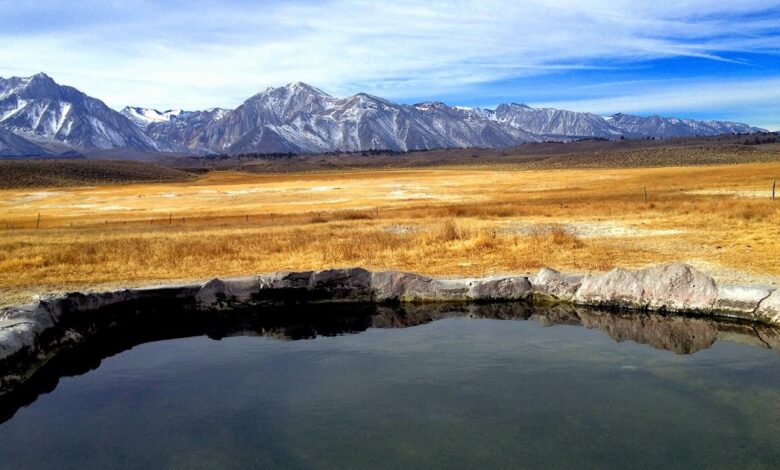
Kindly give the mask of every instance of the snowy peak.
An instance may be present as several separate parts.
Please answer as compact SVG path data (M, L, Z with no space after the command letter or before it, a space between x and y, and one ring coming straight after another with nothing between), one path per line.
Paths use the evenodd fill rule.
M417 103L412 106L422 111L425 111L437 109L445 109L450 108L446 104L440 101L427 101L425 102Z
M739 123L724 121L704 121L671 117L663 117L656 115L644 117L618 113L606 120L624 135L631 137L657 137L666 138L726 134L734 134L764 132L766 130Z
M0 99L4 98L13 94L33 96L41 96L56 97L58 90L57 84L47 75L43 73L39 73L29 77L11 77L7 79L0 77Z
M289 90L292 94L293 93L301 94L299 93L323 95L329 97L331 96L320 89L306 83L298 81L300 82L291 83L282 88Z
M615 128L603 118L594 114L547 108L533 108L527 105L511 103L499 105L493 114L493 119L505 125L524 130L535 134L553 138L590 137L612 138L620 136L621 132Z
M101 101L87 95L72 87L61 86L45 74L40 73L29 77L12 77L8 79L0 78L0 127L39 144L56 143L63 143L75 148L92 149L102 149L125 147L149 151L156 150L155 143L126 118L108 107Z
M250 100L255 99L261 99L278 101L293 100L331 100L335 98L321 90L308 84L300 82L291 83L281 87L269 87L253 96Z
M160 151L183 153L209 153L210 149L199 144L196 137L201 134L205 127L224 118L231 111L220 108L213 108L201 111L191 111L171 110L163 112L153 110L126 108L123 113L133 114L133 117L127 116L135 123L154 141ZM135 115L142 114L141 118Z
M135 124L142 129L146 129L151 123L167 122L183 116L186 112L181 110L175 110L159 111L155 109L127 106L120 112L122 114Z
M263 114L262 122L280 123L294 118L300 114L312 114L320 112L331 107L336 99L319 89L302 82L298 82L275 88L271 87L255 95L240 106L252 110L257 114Z

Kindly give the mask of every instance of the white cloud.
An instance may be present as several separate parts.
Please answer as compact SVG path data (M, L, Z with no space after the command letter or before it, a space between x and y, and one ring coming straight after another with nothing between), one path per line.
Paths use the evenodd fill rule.
M363 90L389 97L451 94L473 89L480 84L539 75L552 70L594 68L666 57L691 56L720 60L724 52L777 52L780 48L780 20L750 14L780 6L780 2L750 1L735 2L664 0L640 2L626 0L430 1L396 0L392 2L334 0L323 2L173 2L179 8L161 6L161 2L99 1L71 2L56 13L65 20L2 33L3 17L18 9L13 21L33 23L47 2L0 2L0 75L46 72L62 83L71 84L119 108L126 104L195 108L233 106L262 88L299 80L309 82L339 96ZM597 100L592 103L607 108L611 103Z

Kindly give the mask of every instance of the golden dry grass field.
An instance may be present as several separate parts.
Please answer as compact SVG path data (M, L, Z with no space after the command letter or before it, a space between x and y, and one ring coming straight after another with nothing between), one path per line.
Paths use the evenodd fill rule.
M25 302L35 293L128 286L272 271L361 266L371 269L399 269L444 276L461 276L532 272L545 265L568 271L593 272L619 267L638 267L666 261L686 261L725 281L777 283L780 278L780 201L770 200L772 179L780 176L780 162L699 167L533 170L501 165L398 170L376 170L266 175L243 173L213 172L193 181L88 187L0 190L0 304Z

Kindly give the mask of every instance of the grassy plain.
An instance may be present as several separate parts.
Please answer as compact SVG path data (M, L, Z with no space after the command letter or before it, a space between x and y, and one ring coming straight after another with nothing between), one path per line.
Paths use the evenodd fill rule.
M726 281L777 283L780 278L780 201L770 200L772 179L780 176L780 162L729 165L655 168L530 170L520 166L491 164L431 168L266 174L212 172L191 181L62 188L0 189L0 304L23 302L36 293L145 284L272 271L361 266L371 269L400 269L436 275L461 276L534 271L543 266L582 272L602 271L616 266L637 267L668 261L687 261Z

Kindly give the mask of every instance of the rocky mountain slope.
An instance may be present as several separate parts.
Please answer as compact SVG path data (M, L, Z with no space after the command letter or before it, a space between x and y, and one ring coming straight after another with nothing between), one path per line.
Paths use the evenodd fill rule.
M233 111L203 112L191 125L189 120L174 117L147 125L147 132L161 150L182 152L239 154L246 153L308 153L360 151L378 149L400 151L440 148L460 148L475 147L498 148L548 140L568 140L585 138L658 137L664 138L727 133L748 133L764 131L744 124L709 121L682 120L675 118L640 118L648 121L633 125L624 117L606 119L595 114L545 108L534 108L520 104L503 104L494 109L467 109L449 106L440 102L425 102L412 105L397 104L382 98L362 93L346 98L336 98L306 83L296 83L276 88L269 88L253 96ZM153 111L152 116L167 114Z
M765 131L742 123L723 121L702 121L669 117L653 116L645 117L629 115L618 113L609 118L607 122L621 133L629 137L658 137L662 138L732 134L751 133Z
M52 152L21 137L9 131L0 128L0 157L18 157L47 156L52 155Z
M425 102L412 105L400 104L364 93L345 98L336 98L310 85L300 82L261 91L233 110L216 108L202 111L158 110L126 106L120 113L109 108L101 101L70 87L59 85L43 73L31 77L0 79L0 129L30 141L28 145L16 139L13 146L21 149L11 151L10 137L5 137L6 154L23 155L36 151L29 145L37 145L61 152L65 149L85 150L130 149L145 152L170 152L188 154L226 153L309 153L384 150L403 151L442 148L499 148L549 140L561 141L586 138L657 137L662 138L729 133L747 133L763 131L744 124L718 121L701 121L657 117L641 117L618 114L606 119L595 114L545 108L534 108L521 104L501 104L495 110L457 108L438 102Z
M82 149L104 149L122 147L128 147L143 150L156 150L155 144L141 129L119 113L106 106L102 101L88 96L75 88L59 85L46 75L41 73L30 77L24 78L14 77L7 79L0 78L0 127L39 144L58 142Z
M494 112L489 112L488 116L502 125L522 129L550 140L590 137L611 138L619 138L622 133L600 116L589 113L584 113L548 108L532 108L526 104L500 104Z
M202 111L193 111L171 110L162 112L147 108L125 107L121 113L141 128L155 143L159 151L181 153L208 153L212 150L199 144L198 137L207 125L219 120L227 114L229 110L218 108L214 108Z

